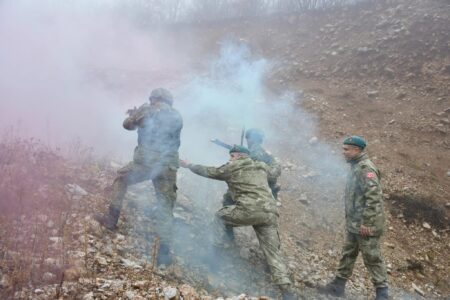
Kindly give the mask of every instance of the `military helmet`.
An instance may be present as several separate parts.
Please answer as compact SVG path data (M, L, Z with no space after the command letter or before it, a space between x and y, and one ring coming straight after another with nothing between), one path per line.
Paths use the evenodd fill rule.
M229 151L230 155L232 153L243 153L249 155L250 153L250 152L246 147L238 145L234 145Z
M366 142L362 137L358 136L350 136L345 139L343 143L345 145L351 145L356 146L362 149L364 149L366 146Z
M158 99L163 101L171 105L173 104L173 97L171 93L166 89L162 88L159 88L152 90L151 94L149 98L150 102L153 99Z
M261 129L255 128L251 128L246 131L245 138L248 139L252 140L256 142L262 143L264 138L264 133Z

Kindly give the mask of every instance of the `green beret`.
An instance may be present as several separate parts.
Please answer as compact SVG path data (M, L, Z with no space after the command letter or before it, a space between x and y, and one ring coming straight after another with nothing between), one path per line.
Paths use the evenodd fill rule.
M229 151L230 155L232 153L244 153L248 155L250 154L250 152L246 147L238 145L234 145Z
M343 144L348 145L353 145L358 147L362 149L363 149L366 147L366 143L364 139L362 137L358 136L350 136L344 140Z

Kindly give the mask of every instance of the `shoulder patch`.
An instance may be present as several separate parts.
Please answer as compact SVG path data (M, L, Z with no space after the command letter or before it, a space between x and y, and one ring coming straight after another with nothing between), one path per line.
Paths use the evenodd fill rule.
M368 179L372 179L376 178L376 174L373 172L368 172L367 174L366 172L366 176Z

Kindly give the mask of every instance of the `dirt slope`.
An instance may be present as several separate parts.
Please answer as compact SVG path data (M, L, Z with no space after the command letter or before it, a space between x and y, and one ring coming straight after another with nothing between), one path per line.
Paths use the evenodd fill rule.
M181 40L198 39L199 57L215 49L217 41L230 36L247 42L256 52L278 63L267 82L275 93L291 90L302 96L299 105L318 116L320 130L319 138L335 146L337 152L344 135L358 134L368 138L370 155L382 171L388 212L388 230L382 246L389 267L391 286L396 299L447 299L450 295L449 221L450 171L450 116L450 4L446 1L399 1L377 1L373 4L335 11L276 17L268 21L253 20L174 30ZM209 299L221 295L236 295L242 292L253 296L270 294L274 292L265 287L268 274L261 270L262 258L253 236L244 231L238 234L239 247L234 255L244 263L255 264L244 276L260 275L252 286L240 291L232 277L225 281L221 290L211 289L218 284L200 268L195 272L182 261L167 270L155 270L152 264L152 220L141 206L138 195L141 190L150 191L147 197L153 202L153 194L148 186L139 186L127 196L129 201L118 232L113 233L103 230L92 218L93 213L104 209L106 202L105 187L111 182L117 165L83 156L75 161L69 161L34 141L10 141L1 142L0 170L10 175L0 178L2 199L15 199L20 214L1 214L0 293L3 298L32 299L62 298L67 299L157 299L181 292L185 299ZM282 181L281 232L284 252L298 288L310 299L320 299L313 287L332 278L342 242L342 205L330 203L326 193L310 187L309 182L315 180L309 169L280 151L278 155L285 165ZM367 273L359 260L349 287L349 298L354 299L368 299L373 293ZM195 219L190 212L191 203L181 190L176 212L180 221Z

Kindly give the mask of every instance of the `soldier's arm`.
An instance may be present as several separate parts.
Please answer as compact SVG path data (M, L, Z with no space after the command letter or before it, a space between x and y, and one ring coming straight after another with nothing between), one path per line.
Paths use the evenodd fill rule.
M201 165L189 164L188 167L192 172L198 175L208 178L224 181L230 178L230 174L228 166L228 164L226 164L222 166L217 168L215 167L209 167Z
M153 114L155 113L155 111L151 109L151 106L147 104L143 104L138 108L137 109L129 110L129 117L126 118L123 123L123 127L128 130L134 130L138 127L142 125L143 120L149 117Z
M375 225L375 220L378 215L382 213L382 193L381 191L379 174L374 170L367 167L363 167L359 175L361 187L363 191L365 200L365 207L363 213L362 225L370 228Z
M133 117L134 116L130 116L126 118L123 123L123 127L128 130L134 130L136 129L138 125Z

